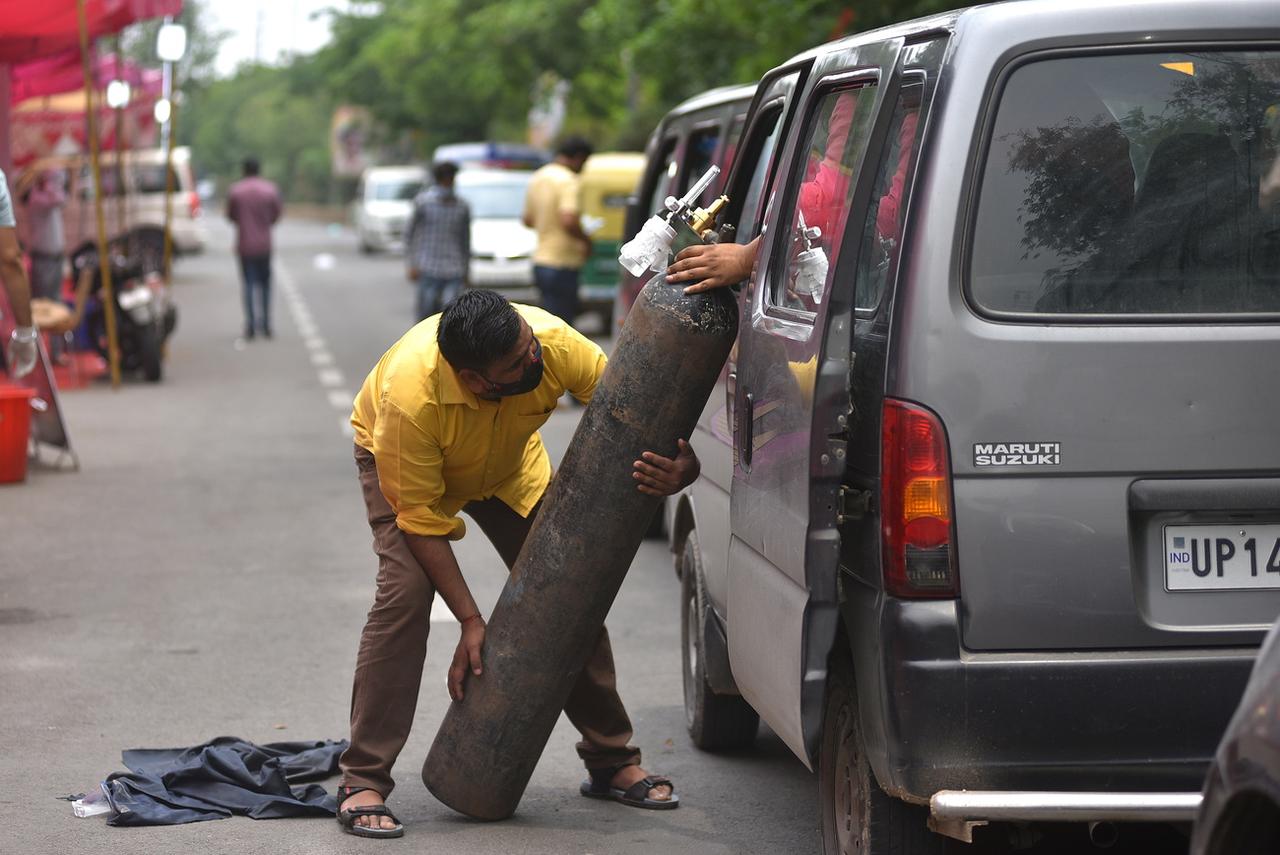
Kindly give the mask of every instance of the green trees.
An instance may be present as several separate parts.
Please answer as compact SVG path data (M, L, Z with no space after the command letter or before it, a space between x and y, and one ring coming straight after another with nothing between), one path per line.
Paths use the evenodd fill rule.
M713 86L749 82L791 56L830 38L959 5L945 0L694 0L383 0L359 4L348 12L332 12L332 43L314 56L296 58L283 67L244 67L232 78L202 86L191 100L179 138L194 143L201 165L220 176L232 175L239 158L252 148L291 199L323 199L331 196L326 136L333 107L345 103L369 107L386 138L404 155L423 157L443 142L492 138L524 140L530 109L543 92L565 91L564 129L587 133L602 148L639 148L662 113L681 100Z

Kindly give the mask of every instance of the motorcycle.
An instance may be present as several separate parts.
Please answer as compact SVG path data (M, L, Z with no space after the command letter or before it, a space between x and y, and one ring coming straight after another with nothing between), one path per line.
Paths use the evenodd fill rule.
M139 255L127 253L124 242L113 242L109 247L118 345L122 371L140 372L148 382L159 382L162 378L165 343L176 327L177 309L161 274L154 270L148 271ZM85 323L91 345L105 358L109 358L105 306L102 295L102 277L96 248L88 247L71 258L76 278L89 269L93 278L85 311Z

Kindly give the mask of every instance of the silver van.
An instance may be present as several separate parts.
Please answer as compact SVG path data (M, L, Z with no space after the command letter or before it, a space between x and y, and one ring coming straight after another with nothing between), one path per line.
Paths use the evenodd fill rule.
M739 242L759 241L754 272L741 291L739 340L695 433L704 475L668 507L668 529L682 582L686 711L694 743L707 749L752 742L760 717L818 777L824 853L930 852L986 823L1086 822L1101 843L1121 820L1190 821L1212 752L1240 696L1265 628L1280 614L1280 82L1280 5L1246 0L1019 1L969 9L827 43L773 70L759 83L727 190Z
M178 145L173 151L171 169L166 176L166 153L158 148L127 151L119 167L115 152L104 152L100 160L104 199L103 212L108 236L113 239L126 235L139 251L144 269L159 270L163 265L164 228L167 186L171 193L170 203L172 250L178 254L196 254L203 251L208 240L201 200L196 192L190 148ZM96 222L91 164L86 154L68 156L55 156L39 159L24 169L14 186L14 195L19 204L18 227L23 240L27 240L31 217L26 215L25 200L39 175L50 171L61 172L67 200L62 210L67 254L73 256L96 242ZM119 187L121 170L126 191L122 201Z

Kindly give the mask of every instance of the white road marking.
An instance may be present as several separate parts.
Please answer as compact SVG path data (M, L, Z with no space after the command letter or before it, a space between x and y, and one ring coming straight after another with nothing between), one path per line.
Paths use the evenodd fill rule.
M340 432L347 438L354 437L354 432L349 419L354 397L349 390L343 388L344 378L342 372L334 366L335 361L319 331L318 327L297 284L287 269L277 261L275 265L275 274L281 290L284 294L296 328L309 352L310 361L317 370L317 376L326 393L330 406L345 413L339 424ZM325 259L323 255L318 257L316 267L320 269L331 269L335 265L332 255Z

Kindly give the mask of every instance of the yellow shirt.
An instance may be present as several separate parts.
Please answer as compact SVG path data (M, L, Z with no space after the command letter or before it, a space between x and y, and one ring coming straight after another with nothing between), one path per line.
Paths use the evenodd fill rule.
M536 307L515 305L541 343L545 375L533 392L492 401L477 397L462 383L437 347L438 314L417 324L383 355L357 394L351 419L357 444L373 453L382 492L397 515L397 526L408 533L461 539L466 526L457 515L466 503L495 496L526 518L545 490L552 474L549 458L537 431L547 419L566 390L584 403L590 399L606 366L604 351L556 317Z
M534 264L553 267L576 269L583 267L586 260L586 249L584 244L570 235L561 222L561 213L578 215L580 208L579 196L580 184L578 175L564 165L553 162L542 167L535 172L528 187L525 202L525 214L537 234L537 244L533 257Z

